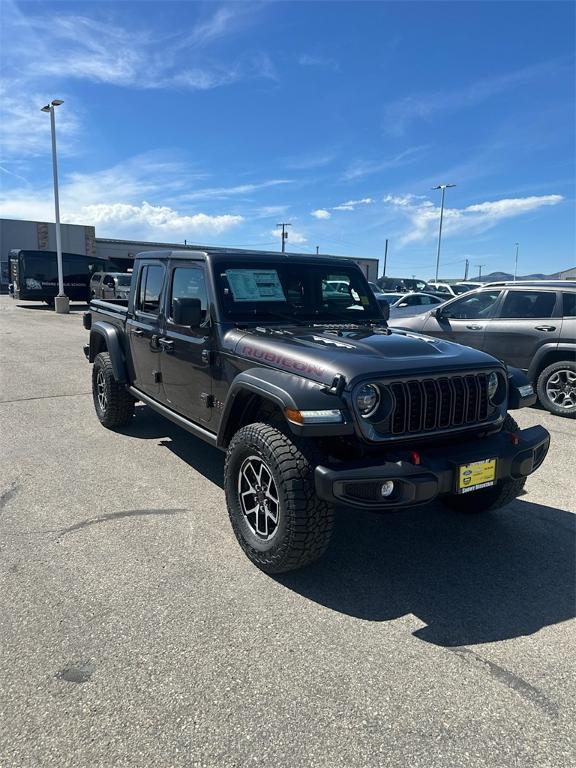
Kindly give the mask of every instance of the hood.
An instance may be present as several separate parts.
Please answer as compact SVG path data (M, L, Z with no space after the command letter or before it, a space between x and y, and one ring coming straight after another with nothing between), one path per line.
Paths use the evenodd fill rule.
M322 327L306 328L296 326L279 328L233 329L225 335L225 345L233 354L256 363L298 374L329 385L337 374L344 375L348 384L359 378L415 375L456 370L492 367L501 365L492 357L482 352L454 343L412 332L380 328Z

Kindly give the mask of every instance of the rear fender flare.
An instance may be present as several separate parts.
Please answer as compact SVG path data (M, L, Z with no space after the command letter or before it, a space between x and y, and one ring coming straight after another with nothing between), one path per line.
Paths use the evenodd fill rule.
M98 321L92 325L90 333L90 339L89 362L93 363L100 346L100 340L103 339L105 344L105 349L109 353L115 379L120 383L128 383L125 360L124 355L120 341L120 336L118 331L115 327L108 323Z

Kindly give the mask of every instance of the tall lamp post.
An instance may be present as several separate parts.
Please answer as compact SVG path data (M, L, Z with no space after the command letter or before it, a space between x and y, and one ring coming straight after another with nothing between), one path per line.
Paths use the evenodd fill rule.
M515 256L514 277L514 282L518 281L517 280L518 259L519 253L519 242L515 243Z
M437 256L436 264L435 281L438 282L439 271L439 267L441 247L441 242L443 219L444 206L445 192L447 188L451 188L457 186L454 184L443 184L432 188L434 190L441 189L441 207L439 227L438 241Z
M55 211L55 223L58 278L58 294L55 298L55 309L57 313L69 313L69 298L65 295L64 290L61 238L58 181L56 140L55 117L55 108L64 103L63 100L55 99L40 109L42 111L50 114L51 126L52 157Z

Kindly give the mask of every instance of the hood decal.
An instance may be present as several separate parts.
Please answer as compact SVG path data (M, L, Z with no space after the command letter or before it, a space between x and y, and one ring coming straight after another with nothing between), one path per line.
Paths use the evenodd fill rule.
M248 344L243 344L239 352L249 358L268 363L300 373L305 373L322 377L326 374L326 369L319 365L302 361L288 355L264 349Z

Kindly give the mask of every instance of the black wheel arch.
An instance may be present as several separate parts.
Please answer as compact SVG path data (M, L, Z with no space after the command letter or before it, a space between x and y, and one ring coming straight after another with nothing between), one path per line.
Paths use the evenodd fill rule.
M299 425L288 421L285 415L286 409L302 410L345 409L345 404L339 397L325 392L319 384L300 376L277 370L261 368L252 368L238 374L229 388L224 406L218 434L218 446L225 449L235 433L243 426L253 421L263 420L261 414L274 417L289 425L291 432L296 435L316 437L352 433L354 429L351 420L345 416L345 421L339 424Z
M128 383L126 364L124 353L121 345L119 332L114 326L108 323L98 321L92 325L90 332L89 362L93 363L97 355L102 352L107 352L109 353L115 379L120 383Z

